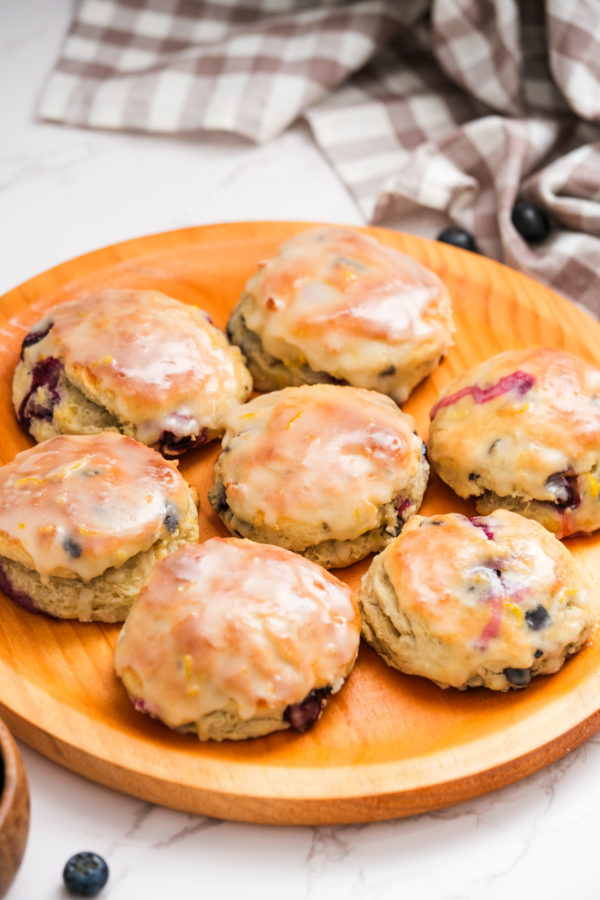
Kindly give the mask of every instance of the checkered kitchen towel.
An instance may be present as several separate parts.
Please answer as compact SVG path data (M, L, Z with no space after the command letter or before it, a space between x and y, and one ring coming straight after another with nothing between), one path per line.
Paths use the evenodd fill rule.
M366 221L398 228L407 214L440 215L474 233L481 252L528 273L600 315L600 0L353 0L84 0L79 4L60 56L42 94L38 113L43 119L90 127L187 134L211 130L227 130L265 143L302 116L308 121L317 142L357 201ZM535 248L526 244L511 224L511 211L517 195L533 200L547 211L554 226L549 239Z

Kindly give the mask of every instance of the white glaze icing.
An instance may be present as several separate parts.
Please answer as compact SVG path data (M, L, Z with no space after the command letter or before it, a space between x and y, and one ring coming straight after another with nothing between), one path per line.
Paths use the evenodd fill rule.
M360 624L356 604L349 588L317 565L282 548L231 538L214 538L202 544L182 547L156 565L121 632L115 654L116 671L130 684L138 684L144 708L174 728L194 721L233 702L241 719L282 711L289 704L301 702L313 688L329 686L337 692L357 654Z
M405 488L415 476L421 463L422 441L414 432L414 421L384 395L356 388L326 385L317 385L285 389L258 397L246 404L232 408L225 419L227 429L219 464L229 506L240 519L273 528L293 527L298 535L304 530L322 540L334 536L339 540L352 539L379 524L380 508Z
M586 581L566 547L539 524L506 510L496 510L492 515L471 520L459 514L446 514L425 519L417 515L406 526L402 533L381 555L381 562L399 599L399 608L410 617L414 629L428 632L430 647L443 647L443 654L423 659L423 669L443 666L444 675L437 679L460 687L482 667L502 667L528 668L534 664L534 653L541 650L547 658L561 657L563 648L579 639L583 630L590 629L595 617ZM548 625L538 631L529 628L524 615L542 604L548 615Z
M320 227L302 232L283 244L275 258L261 264L246 286L246 296L253 300L244 313L248 328L260 335L265 350L285 362L296 364L307 362L313 370L327 372L360 387L374 388L381 372L391 366L403 367L410 363L415 366L442 353L448 347L453 326L449 298L445 287L436 275L413 259L371 237L350 229Z
M44 578L53 574L92 579L112 566L119 566L135 554L150 547L165 530L165 517L169 512L180 522L188 509L189 497L186 484L174 464L165 460L155 451L129 438L116 433L102 433L89 436L59 436L18 454L14 460L0 469L0 548L4 555L26 562Z
M135 424L138 439L150 445L158 441L163 431L172 431L177 437L196 435L205 427L218 430L225 408L244 399L252 384L238 349L230 346L224 334L212 325L203 311L154 291L106 290L97 294L60 305L51 311L34 329L41 329L52 321L53 325L45 339L27 349L27 361L33 363L42 356L53 356L64 360L66 375L78 384L91 399L106 407L122 421Z
M582 501L576 508L564 510L561 534L596 528L599 520L598 483L593 476L600 462L600 370L577 356L551 348L534 347L498 354L464 373L446 389L434 407L430 433L430 456L439 473L461 496L479 495L487 488L501 497L515 495L552 503L556 498L550 479L554 474L583 475L584 480L579 486ZM525 377L531 385L525 390ZM474 480L469 478L471 472L478 477Z

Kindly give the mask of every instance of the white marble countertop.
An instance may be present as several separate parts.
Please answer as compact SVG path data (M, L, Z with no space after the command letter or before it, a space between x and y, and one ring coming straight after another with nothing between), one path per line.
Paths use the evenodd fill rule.
M599 736L536 775L500 791L453 808L404 820L346 827L271 827L224 822L159 808L106 789L60 768L21 743L31 789L31 830L23 864L9 895L10 900L54 900L63 896L61 869L69 856L82 849L95 850L107 859L112 875L101 896L111 900L150 900L183 894L267 900L328 900L333 897L390 900L404 896L416 900L500 900L532 897L594 896L597 882L597 834L600 829L600 740ZM73 7L69 0L0 0L0 248L0 293L68 258L124 239L185 226L237 220L278 219L333 221L362 225L359 212L301 125L259 149L227 135L182 140L80 131L35 122L35 98L56 55Z

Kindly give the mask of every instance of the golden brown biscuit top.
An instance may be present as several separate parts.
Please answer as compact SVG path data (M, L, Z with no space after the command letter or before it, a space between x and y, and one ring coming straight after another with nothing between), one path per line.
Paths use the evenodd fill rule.
M569 353L549 348L535 347L498 354L463 374L445 390L431 411L431 457L434 462L464 470L460 486L465 495L486 487L503 496L512 494L525 495L541 500L554 500L551 476L562 473L587 472L597 464L600 444L600 369Z
M413 419L401 411L391 399L375 392L343 386L314 385L289 388L263 395L230 410L225 420L227 430L223 442L224 451L219 458L219 466L229 506L239 518L257 525L276 528L292 524L300 533L304 527L308 533L326 522L328 532L338 540L352 539L378 524L380 507L406 488L419 470L422 457L422 441L415 433Z
M350 373L356 380L364 372L365 381L352 380L357 386L370 387L373 376L415 354L419 345L440 342L447 347L453 327L449 297L440 279L417 261L361 232L339 227L319 227L302 232L285 242L274 258L261 264L246 286L246 295L253 298L253 308L244 307L247 326L260 335L264 348L275 357L294 363L307 361L314 371L322 370L344 378ZM307 359L298 359L299 350Z
M321 567L283 548L231 538L214 538L200 545L186 545L162 560L152 572L125 625L116 648L116 671L144 702L144 709L174 727L192 722L233 702L241 719L248 719L303 700L317 686L338 690L357 654L360 628L358 606L349 588Z
M213 326L203 311L154 291L144 290L106 290L94 295L63 304L50 311L38 327L53 323L47 335L28 352L63 359L67 376L82 384L85 394L115 414L122 421L136 425L136 436L145 443L154 444L163 432L172 432L178 436L195 435L204 427L219 427L224 408L243 399L252 385L238 348L231 347L223 333Z
M89 436L58 436L18 454L13 461L0 468L0 553L38 572L43 579L50 575L81 578L87 581L113 566L118 567L138 552L148 549L161 535L175 531L187 512L190 500L187 486L174 464L165 460L157 452L134 440L116 433L101 433Z
M566 547L538 523L505 510L496 510L491 516L470 518L454 513L429 517L414 516L405 527L402 533L381 555L382 563L399 599L399 606L424 623L431 638L438 638L457 651L455 659L448 657L448 666L455 664L458 674L447 677L450 683L461 684L464 680L462 670L481 651L493 652L496 647L505 667L523 658L533 641L539 649L554 653L557 646L566 646L579 633L582 617L590 619L588 586ZM581 606L582 614L564 615L564 609ZM543 618L544 628L540 631L539 624Z

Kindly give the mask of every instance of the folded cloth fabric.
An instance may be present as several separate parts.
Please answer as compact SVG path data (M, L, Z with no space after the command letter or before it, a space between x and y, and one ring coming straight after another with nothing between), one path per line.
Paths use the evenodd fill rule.
M409 214L444 218L474 233L479 250L535 277L600 315L600 37L597 0L377 0L243 0L84 0L79 4L58 60L42 92L38 112L42 119L87 127L187 134L211 130L231 131L257 142L269 141L301 116L308 121L316 141L353 195L366 221L399 228ZM548 213L552 226L549 237L535 248L527 244L512 224L511 214L516 198L528 198Z

